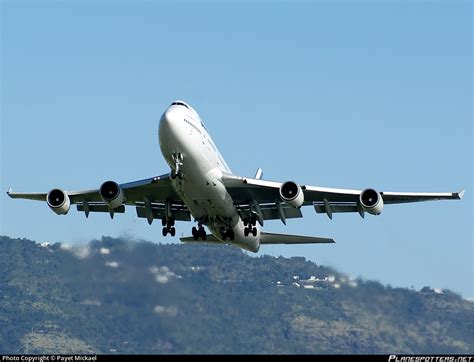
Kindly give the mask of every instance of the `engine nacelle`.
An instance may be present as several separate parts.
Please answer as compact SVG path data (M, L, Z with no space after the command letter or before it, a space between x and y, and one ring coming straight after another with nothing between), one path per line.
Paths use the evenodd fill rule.
M63 215L67 214L70 208L70 200L66 192L62 190L58 189L52 189L47 195L46 200L48 205L52 211L59 215Z
M110 208L114 209L122 205L125 199L123 191L119 184L113 181L105 181L101 186L99 191L102 199Z
M279 192L281 199L289 205L295 208L299 208L303 205L304 201L304 195L301 187L292 181L287 181L280 186Z
M378 215L382 212L384 204L383 199L379 192L378 192L373 189L366 189L361 192L359 199L359 204L362 209L367 212L374 215Z

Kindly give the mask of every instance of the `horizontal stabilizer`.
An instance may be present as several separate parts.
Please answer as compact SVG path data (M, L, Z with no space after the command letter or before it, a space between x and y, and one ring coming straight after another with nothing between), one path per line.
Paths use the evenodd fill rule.
M181 242L192 243L207 243L222 243L221 241L217 239L214 235L210 234L207 234L206 236L206 240L198 239L200 240L194 240L194 237L192 236L188 237L184 237L180 238Z
M325 238L306 236L269 233L262 232L260 238L260 244L302 244L325 243L336 243L333 239L329 238Z
M269 233L261 232L260 237L260 244L303 244L326 243L335 243L334 239L328 238L324 238L307 236L293 235L283 234ZM223 243L213 235L211 234L206 235L206 240L198 239L200 240L194 240L193 236L180 238L181 242L194 242Z

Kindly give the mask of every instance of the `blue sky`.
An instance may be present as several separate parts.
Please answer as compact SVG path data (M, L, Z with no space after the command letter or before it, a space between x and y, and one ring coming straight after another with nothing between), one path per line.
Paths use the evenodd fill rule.
M466 186L465 200L385 207L381 216L362 219L356 214L336 215L332 221L308 208L304 219L290 220L286 228L279 222L267 222L265 230L332 237L338 242L334 245L284 246L262 247L262 253L287 256L303 256L322 264L331 265L351 275L374 279L393 286L450 288L466 297L474 297L473 233L472 229L473 137L472 4L468 2L260 2L239 2L222 5L216 2L76 2L1 1L1 187L5 192L9 185L18 191L47 191L56 186L69 190L95 188L108 179L124 182L169 172L158 147L157 132L159 116L172 100L183 99L191 104L200 114L234 173L253 176L256 168L262 167L266 179L342 188L374 188L384 191L456 191ZM43 241L77 243L105 235L126 236L158 242L172 242L162 237L160 222L149 227L145 219L137 219L133 209L111 221L107 215L93 215L86 221L83 215L72 209L68 216L56 216L42 203L11 200L2 192L0 234ZM190 234L191 223L178 223L177 234Z

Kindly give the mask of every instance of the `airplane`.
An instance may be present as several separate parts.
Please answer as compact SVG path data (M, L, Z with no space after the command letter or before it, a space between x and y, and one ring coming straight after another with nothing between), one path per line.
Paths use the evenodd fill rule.
M363 219L365 214L380 215L385 205L444 199L462 199L465 189L458 192L446 193L380 192L370 188L362 190L339 189L297 184L293 181L277 182L264 180L260 167L253 178L234 175L220 153L197 112L188 104L180 100L175 100L160 117L158 135L161 153L172 170L166 174L132 182L120 184L114 181L106 181L98 189L81 191L66 191L56 188L48 192L36 193L13 192L11 186L7 193L12 198L45 201L52 211L59 215L66 215L73 203L79 212L84 212L86 219L92 211L109 213L112 220L115 213L125 213L125 206L135 207L138 218L146 218L150 226L155 219L162 219L162 236L176 236L175 221L191 221L192 216L198 227L192 227L192 236L180 238L184 242L207 242L231 244L252 252L257 252L262 244L295 244L334 243L334 239L329 238L269 233L260 230L266 220L279 220L286 225L286 219L302 218L301 206L312 206L317 213L324 213L331 219L335 213L358 212ZM211 234L206 233L204 226L210 228Z

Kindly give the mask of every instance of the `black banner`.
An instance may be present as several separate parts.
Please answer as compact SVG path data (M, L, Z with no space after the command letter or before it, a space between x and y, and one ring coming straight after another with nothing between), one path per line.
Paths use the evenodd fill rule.
M156 361L158 357L160 360L167 359L172 359L193 358L202 358L203 355L130 355L124 355L116 354L104 355L100 354L94 355L71 355L53 354L49 355L45 354L41 355L0 355L0 362L88 362L105 361L121 359L134 360L145 360ZM386 355L342 355L346 359L352 359L368 361L405 362L474 362L474 355L404 355L388 354ZM204 355L206 359L211 359L216 358L222 359L223 356L236 357L252 356L252 358L267 358L271 356L272 360L285 360L294 356L292 355ZM313 361L318 360L339 359L341 355L298 355L298 358L309 358Z

